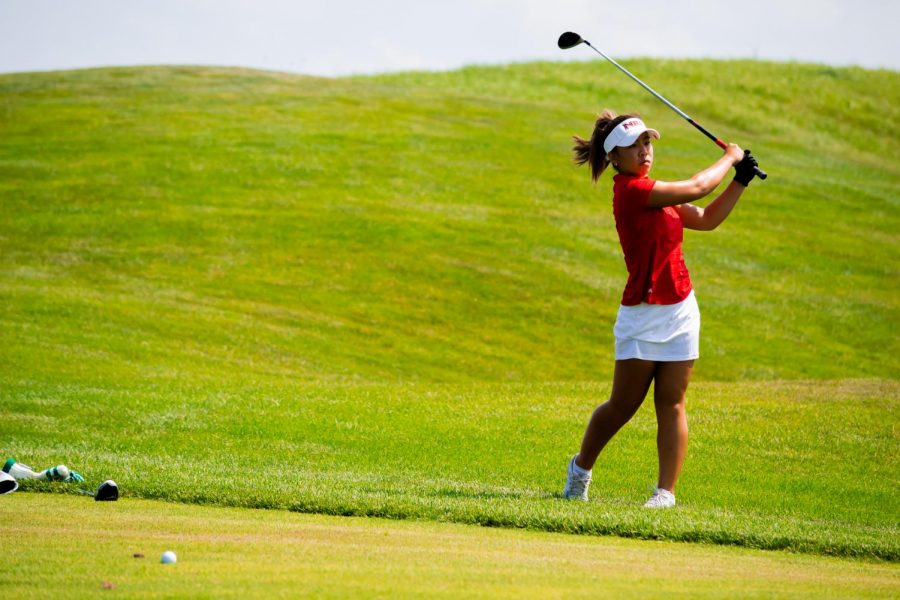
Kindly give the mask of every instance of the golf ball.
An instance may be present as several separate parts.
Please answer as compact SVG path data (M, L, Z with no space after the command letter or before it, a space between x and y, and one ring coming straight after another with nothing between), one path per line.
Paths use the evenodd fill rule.
M177 557L175 553L169 550L162 553L161 559L161 563L166 564L172 564L177 562Z

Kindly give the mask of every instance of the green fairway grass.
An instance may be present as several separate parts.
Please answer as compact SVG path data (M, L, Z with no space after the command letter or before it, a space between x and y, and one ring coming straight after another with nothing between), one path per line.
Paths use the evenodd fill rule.
M600 108L640 111L661 133L654 176L684 178L718 158L720 149L614 70L595 63L539 64L369 78L323 79L239 70L196 68L107 69L0 76L0 289L3 371L54 381L393 381L598 381L612 373L612 327L626 271L613 224L609 179L592 187L587 171L571 165L571 134L587 135ZM898 201L900 190L900 73L744 62L634 61L633 67L722 137L752 148L772 177L753 184L729 220L715 233L686 232L685 251L703 315L703 338L697 380L900 377L898 330Z
M589 504L560 501L565 469L594 407L608 398L613 362L612 326L626 276L612 216L609 179L592 187L587 170L571 165L571 134L588 135L598 110L638 111L661 133L653 175L666 179L685 178L718 158L719 149L619 73L597 62L468 68L450 72L327 79L237 69L150 67L0 75L0 451L40 468L64 461L96 483L113 477L127 497L347 515L426 519L561 532L703 542L897 561L900 368L900 243L900 73L748 61L634 61L627 65L723 138L751 148L770 178L752 185L726 223L714 233L686 232L685 251L703 317L701 355L687 402L692 438L674 512L650 513L640 508L656 478L655 421L648 405L600 457ZM71 485L23 484L29 491L74 491Z
M140 597L471 597L509 598L588 597L645 598L668 588L675 596L695 598L826 597L885 598L900 594L900 571L893 565L706 546L591 538L436 524L300 515L278 512L211 508L132 500L98 504L86 498L19 494L0 498L0 516L6 530L0 556L7 571L0 584L4 596L38 598L117 596ZM179 562L169 565L159 564L164 550L175 550Z
M896 415L900 386L896 382L855 380L841 383L815 382L736 384L697 383L688 402L693 438L679 490L679 509L660 513L640 508L656 478L655 421L650 402L610 445L595 468L591 503L560 500L567 458L578 449L584 418L609 392L608 384L320 385L237 389L44 387L26 384L9 389L8 414L0 431L10 448L42 465L63 457L95 478L114 478L127 495L196 503L400 518L420 518L555 531L708 542L839 555L900 560L896 493L898 457ZM49 491L72 490L72 486L44 483L25 487Z

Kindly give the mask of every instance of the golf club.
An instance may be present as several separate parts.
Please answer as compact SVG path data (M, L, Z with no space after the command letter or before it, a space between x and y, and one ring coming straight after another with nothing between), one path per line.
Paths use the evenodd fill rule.
M579 34L572 32L565 32L559 37L558 44L560 49L568 49L584 43L614 65L641 86L713 141L722 149L726 148L727 144L702 126L681 110L643 82L622 66L617 62L595 47L588 41L582 38ZM756 176L763 180L767 179L767 174L756 166L755 170Z

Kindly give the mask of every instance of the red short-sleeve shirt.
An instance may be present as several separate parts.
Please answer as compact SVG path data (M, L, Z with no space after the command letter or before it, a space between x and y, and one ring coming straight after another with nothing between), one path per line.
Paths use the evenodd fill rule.
M629 276L623 295L621 305L632 306L642 303L667 305L679 303L686 298L693 289L682 252L683 224L676 210L672 207L654 208L646 205L655 181L646 177L638 177L619 174L614 177L613 209L620 242Z

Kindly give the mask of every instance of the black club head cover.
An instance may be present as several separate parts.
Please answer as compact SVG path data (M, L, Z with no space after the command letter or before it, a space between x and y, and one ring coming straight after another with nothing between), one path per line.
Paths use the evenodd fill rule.
M112 480L107 480L100 484L97 489L95 496L95 501L116 501L119 496L119 490L117 484Z

